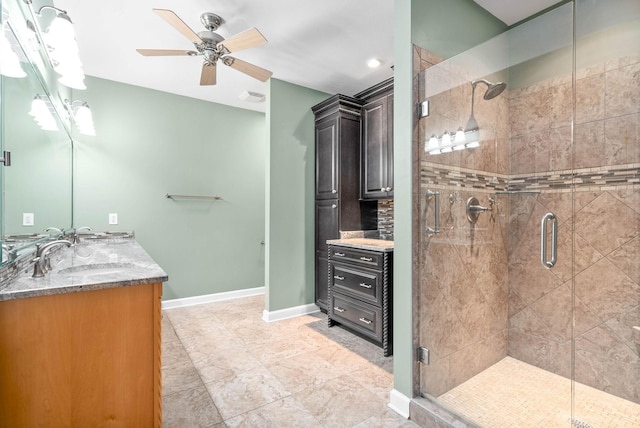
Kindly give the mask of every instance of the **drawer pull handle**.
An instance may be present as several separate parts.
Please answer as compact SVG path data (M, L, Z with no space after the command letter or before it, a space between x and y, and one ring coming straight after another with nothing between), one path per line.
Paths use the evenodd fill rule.
M368 325L372 324L372 321L367 319L363 317L362 317L358 319L360 320L358 321L360 321Z
M336 252L335 251L334 256L343 257L346 255L344 253Z
M336 306L335 308L334 306L334 311L341 313L346 311L342 308L338 306Z
M364 288L371 289L372 287L372 285L371 284L361 283L359 285Z
M341 281L345 279L343 276L335 275L334 274L334 279L339 280Z
M369 257L360 257L360 260L364 261L369 262L373 261L373 258Z

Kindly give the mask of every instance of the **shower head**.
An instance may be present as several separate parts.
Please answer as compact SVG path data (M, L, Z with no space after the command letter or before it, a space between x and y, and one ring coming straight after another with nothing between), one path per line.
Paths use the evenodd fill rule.
M492 83L484 79L480 79L471 82L473 91L478 83L483 83L487 85L487 89L483 97L486 100L490 100L496 97L502 93L506 88L506 83L502 82Z

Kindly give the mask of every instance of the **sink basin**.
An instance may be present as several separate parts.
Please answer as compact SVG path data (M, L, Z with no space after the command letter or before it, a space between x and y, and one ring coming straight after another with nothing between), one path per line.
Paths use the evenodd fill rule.
M126 269L136 268L136 265L129 263L98 263L94 264L90 264L70 267L59 270L58 273L62 275L71 276L81 276L85 277L87 276L111 274L121 272Z

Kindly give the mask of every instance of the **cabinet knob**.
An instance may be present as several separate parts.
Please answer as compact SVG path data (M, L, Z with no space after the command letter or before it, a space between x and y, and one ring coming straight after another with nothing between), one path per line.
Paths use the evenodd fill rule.
M387 187L385 190L387 192L389 192L393 189L391 187Z
M332 206L330 206L334 209L338 207L337 206L336 204L332 204Z
M335 190L334 188L332 191L333 194L336 194L337 192L336 188Z
M346 310L338 306L336 306L335 308L334 306L334 311L341 313L345 311Z
M372 324L372 321L363 317L359 318L359 320L360 321L368 325Z

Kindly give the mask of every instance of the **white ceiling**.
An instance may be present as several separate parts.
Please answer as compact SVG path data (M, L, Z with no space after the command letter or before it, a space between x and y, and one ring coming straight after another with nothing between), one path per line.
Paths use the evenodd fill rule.
M196 32L204 30L199 18L204 11L219 14L225 20L217 32L226 38L251 27L257 27L268 40L268 44L234 53L236 57L272 71L274 78L329 93L352 95L393 75L393 0L192 0L177 1L164 0L54 0L57 7L67 10L74 23L82 61L87 75L257 111L264 111L266 104L243 101L238 97L244 90L266 94L267 84L256 80L226 66L218 67L217 86L200 86L201 57L142 57L135 48L164 49L193 49L192 43L153 12L153 8L171 9ZM517 21L547 7L557 0L475 0L507 24ZM374 56L383 62L379 69L369 69L365 62Z

